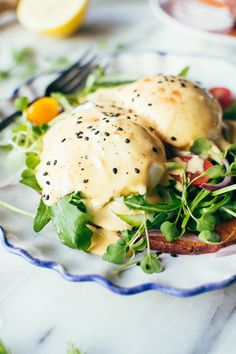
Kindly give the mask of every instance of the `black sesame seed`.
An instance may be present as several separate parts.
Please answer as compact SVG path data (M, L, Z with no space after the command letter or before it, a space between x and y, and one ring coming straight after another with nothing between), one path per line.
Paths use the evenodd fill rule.
M65 140L66 142L66 138L63 138L61 141L62 144Z
M111 135L107 132L103 133L107 136Z
M114 174L117 174L118 171L117 168L113 168L113 170L112 170Z
M140 172L141 171L137 168L135 168L134 170L138 175Z
M95 135L99 134L99 131L97 131L94 133Z
M53 165L55 166L57 164L57 160L54 160Z
M104 121L107 123L109 123L109 120Z
M119 132L120 131L123 131L123 128L122 127L118 127Z
M50 164L51 166L51 162L49 160L46 164L49 166Z
M47 176L48 174L48 172L44 172L43 175L43 176Z
M81 121L77 121L77 124L81 124L83 122Z
M87 126L87 129L91 129L92 128L91 124L90 126Z
M160 149L156 147L153 147L152 151L153 149L153 153L154 151L156 153L160 151Z
M85 137L85 140L88 141L89 139L89 137Z
M158 252L157 250L156 255L157 257L161 255L162 253L163 252Z
M49 200L50 198L49 194L48 196L47 194L45 197L46 200Z
M84 183L88 183L89 180L88 179L84 179L83 182Z
M148 103L148 106L152 106L152 103Z
M126 144L130 143L130 139L126 138L125 141L125 143L128 143Z
M178 139L176 137L172 136L171 139L172 141L176 141Z
M181 82L181 84L180 82L181 87L185 88L186 86L186 84Z
M50 185L50 182L48 181L45 182L47 183L45 184Z
M127 119L131 119L131 117L129 116L127 116Z

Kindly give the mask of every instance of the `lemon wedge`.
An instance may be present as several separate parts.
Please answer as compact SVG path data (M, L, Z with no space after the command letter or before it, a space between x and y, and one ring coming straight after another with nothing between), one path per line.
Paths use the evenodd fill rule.
M17 9L17 16L20 23L24 26L29 29L46 35L50 35L60 37L64 37L68 36L77 30L82 24L86 14L89 0L20 0Z

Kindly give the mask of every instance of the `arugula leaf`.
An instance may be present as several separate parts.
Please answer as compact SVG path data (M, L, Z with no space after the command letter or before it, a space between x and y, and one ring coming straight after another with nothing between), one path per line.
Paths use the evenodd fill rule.
M148 229L155 228L160 228L161 224L168 220L168 214L162 213L155 215L153 219L150 221L151 220L147 220L147 225Z
M180 77L187 77L188 74L190 69L190 66L185 66L179 73L177 76Z
M35 191L40 192L41 192L41 188L38 183L36 179L34 171L31 169L27 169L22 172L21 178L19 182L28 186L35 190Z
M49 222L52 218L52 214L51 207L46 206L42 200L41 198L40 201L34 221L34 231L36 232L40 232Z
M232 218L232 217L236 217L236 201L231 201L220 208L220 212L222 212L222 211ZM225 218L228 219L228 217Z
M72 194L70 201L71 204L75 206L82 212L86 212L86 208L83 202L83 199L80 192L75 192L77 193Z
M76 207L70 203L71 196L67 196L60 199L58 203L52 206L52 214L53 216L52 221L61 240L61 242L69 247L79 249L86 251L91 244L91 240L93 233L87 226L87 223L91 221L92 217L87 213L82 212Z
M141 210L152 213L166 213L174 211L178 209L179 209L181 203L179 199L172 200L170 203L166 203L152 204L146 201L143 195L139 195L135 196L129 196L124 198L125 203L130 209L134 209Z
M213 196L215 196L227 193L228 192L230 192L236 190L236 184L231 184L233 185L230 185L226 187L221 188L213 192L212 193Z

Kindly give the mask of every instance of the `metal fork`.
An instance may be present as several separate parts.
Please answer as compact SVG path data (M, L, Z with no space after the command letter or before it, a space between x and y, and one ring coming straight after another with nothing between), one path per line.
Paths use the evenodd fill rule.
M58 92L66 94L71 94L75 92L80 90L83 86L88 76L96 66L96 61L98 57L97 55L93 54L88 50L72 65L66 70L55 80L46 87L45 92L45 96L50 96L50 94L54 92ZM0 122L0 132L13 122L23 113L19 111L17 111ZM41 97L36 97L31 103L38 99Z

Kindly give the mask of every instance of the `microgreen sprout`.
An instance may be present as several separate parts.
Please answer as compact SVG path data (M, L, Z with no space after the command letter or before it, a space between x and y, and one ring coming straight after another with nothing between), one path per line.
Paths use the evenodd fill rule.
M175 222L166 221L161 225L160 229L162 233L165 237L168 242L170 242L176 239L180 234L178 230Z
M22 111L23 112L27 107L29 103L29 99L28 98L23 96L23 97L16 98L14 102L15 106L18 111Z
M196 139L190 148L190 151L195 154L204 156L208 154L209 150L211 147L211 143L208 139L201 137L203 138L200 138Z
M199 240L209 244L218 244L220 242L221 238L219 234L218 233L207 230L204 230L203 232L202 230L198 236L198 238Z
M188 74L190 70L190 66L186 66L176 75L179 77L183 77L183 78L187 77Z
M207 230L208 231L213 231L217 222L217 220L215 216L211 214L203 214L197 221L197 230L200 232Z

